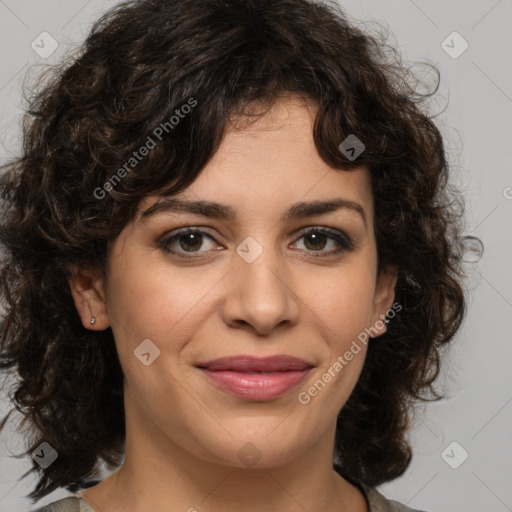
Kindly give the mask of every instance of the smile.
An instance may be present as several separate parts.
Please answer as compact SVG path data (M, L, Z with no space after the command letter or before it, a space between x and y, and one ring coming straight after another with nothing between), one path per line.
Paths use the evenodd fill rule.
M303 360L292 356L279 355L262 358L245 355L241 356L231 356L200 363L196 365L212 384L234 396L247 400L256 401L268 400L280 397L299 385L304 380L313 367Z
M237 397L247 400L257 401L273 399L283 395L299 385L310 371L311 367L303 370L275 372L263 372L251 373L226 370L222 371L214 371L206 369L200 369L212 384L220 388Z

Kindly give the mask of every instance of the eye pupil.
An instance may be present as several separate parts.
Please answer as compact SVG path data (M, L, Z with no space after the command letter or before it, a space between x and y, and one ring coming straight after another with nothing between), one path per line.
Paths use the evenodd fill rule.
M325 244L327 236L324 234L316 232L312 232L308 234L307 234L305 238L305 246L309 249L315 250L316 249L321 249L325 247ZM311 239L313 242L313 248L309 247L308 248L309 242Z
M193 251L197 251L201 247L202 243L202 235L197 233L188 233L180 236L180 244L181 248L185 250L190 249ZM194 247L194 243L193 245L194 239L196 243ZM192 241L192 244L189 244L189 241ZM184 245L183 240L186 240Z

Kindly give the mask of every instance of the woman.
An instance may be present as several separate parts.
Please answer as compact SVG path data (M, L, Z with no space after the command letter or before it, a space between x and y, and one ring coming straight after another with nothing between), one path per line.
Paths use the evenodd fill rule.
M81 52L61 67L29 105L22 158L5 165L2 179L2 291L5 310L1 331L1 367L20 372L12 403L30 426L30 453L40 481L30 495L35 501L61 486L77 494L39 510L45 511L190 510L379 512L412 509L384 497L375 487L405 473L412 455L406 437L414 400L440 399L433 387L443 349L459 328L465 312L461 260L461 212L447 186L448 170L441 134L419 105L424 98L407 85L405 71L383 42L353 27L340 10L305 0L137 0L118 5L95 24ZM116 471L98 482L100 460Z

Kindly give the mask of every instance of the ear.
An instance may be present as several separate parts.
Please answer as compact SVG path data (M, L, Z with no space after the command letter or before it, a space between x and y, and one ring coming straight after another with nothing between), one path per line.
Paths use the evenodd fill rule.
M386 332L387 328L386 324L384 321L387 313L392 307L395 295L395 289L397 278L397 273L396 269L390 269L380 273L380 274L377 278L373 304L373 312L371 333L375 332L378 334L370 336L373 338L377 338Z
M104 286L103 276L99 270L91 269L80 269L72 268L71 275L68 280L75 305L84 327L91 330L104 330L110 326L110 322L106 312ZM94 319L93 323L90 322Z

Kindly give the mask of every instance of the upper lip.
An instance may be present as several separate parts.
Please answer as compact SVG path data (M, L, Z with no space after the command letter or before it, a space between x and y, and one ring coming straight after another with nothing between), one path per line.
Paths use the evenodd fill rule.
M211 371L227 371L250 372L255 372L259 371L266 372L293 371L299 371L307 369L311 367L308 363L301 359L296 357L285 355L279 355L262 358L246 355L240 356L230 356L199 363L196 366L207 369Z

